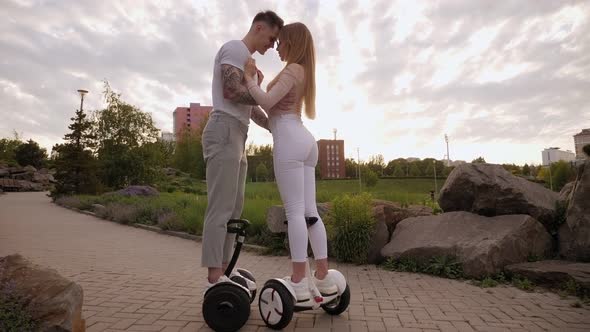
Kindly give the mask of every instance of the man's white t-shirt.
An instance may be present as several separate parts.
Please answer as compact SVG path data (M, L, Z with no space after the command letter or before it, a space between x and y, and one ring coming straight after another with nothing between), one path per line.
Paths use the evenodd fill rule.
M223 45L218 52L215 58L213 74L212 89L213 112L221 111L229 114L235 117L246 125L249 125L252 105L237 104L223 97L223 81L221 69L221 65L226 64L231 65L243 71L246 61L251 58L251 54L242 40L232 40Z

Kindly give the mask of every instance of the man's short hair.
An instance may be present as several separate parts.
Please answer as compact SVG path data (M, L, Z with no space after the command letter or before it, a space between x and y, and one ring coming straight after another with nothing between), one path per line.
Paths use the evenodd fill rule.
M268 10L270 11L259 12L254 18L252 22L252 24L256 23L257 22L264 22L266 23L272 28L276 26L280 29L283 27L284 23L283 19L281 19L275 12Z

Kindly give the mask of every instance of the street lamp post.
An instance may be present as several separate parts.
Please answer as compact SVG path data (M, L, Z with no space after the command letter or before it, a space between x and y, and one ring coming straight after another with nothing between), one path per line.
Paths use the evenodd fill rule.
M436 160L433 160L434 177L435 187L435 195L434 193L435 198L436 198L438 190L437 189L437 183L436 166Z
M357 147L357 173L359 181L359 193L362 192L361 176L360 171L360 148Z
M83 111L83 102L85 94L89 93L88 92L88 91L83 89L80 89L76 91L80 94L81 98L80 112L81 111Z
M550 154L549 152L547 153L548 159L550 180L550 189L553 191L552 179L551 164Z
M449 144L449 139L447 135L447 134L444 135L446 143L447 152L446 157L447 155L447 167L451 166L450 165L449 147L448 142Z

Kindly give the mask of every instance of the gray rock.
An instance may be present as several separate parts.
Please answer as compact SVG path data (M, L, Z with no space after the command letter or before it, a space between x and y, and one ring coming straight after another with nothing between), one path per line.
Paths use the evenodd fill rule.
M159 194L158 190L153 187L149 186L146 186L132 185L118 191L116 193L120 195L127 196L155 196L159 195Z
M515 214L528 214L542 223L549 229L555 216L558 194L547 189L539 184L534 183L513 175L500 165L482 164L462 164L455 168L448 177L440 193L439 202L440 207L446 212L457 211L465 211L487 216L491 216Z
M39 267L32 264L19 255L16 254L0 258L0 285L9 289L12 296L20 297L30 306L36 308L31 313L33 319L39 320L38 331L68 331L81 332L85 330L85 322L82 316L83 290L79 285L59 275L56 271Z
M580 286L590 291L590 263L584 263L555 260L541 261L508 265L505 267L506 271L525 277L536 284L560 288L569 280L573 280Z
M539 257L544 257L549 254L551 247L551 237L542 225L529 215L508 215L492 217L486 217L466 212L451 212L433 216L417 217L405 219L398 224L389 242L382 250L382 256L396 259L403 258L412 258L419 261L426 261L432 257L449 256L456 257L463 266L464 274L469 277L480 277L500 272L506 265L523 262L531 255Z
M569 202L572 191L574 187L575 181L574 181L567 183L562 189L559 194L558 199L561 202L563 202L567 204Z
M560 255L566 259L590 262L590 160L587 159L578 169L578 174L571 194L566 216L566 222L559 228L559 239Z

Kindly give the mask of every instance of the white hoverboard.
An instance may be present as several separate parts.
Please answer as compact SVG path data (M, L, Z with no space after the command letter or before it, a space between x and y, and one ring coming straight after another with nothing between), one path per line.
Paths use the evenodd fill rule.
M321 294L314 283L308 259L306 263L306 271L311 297L307 300L297 301L295 291L287 281L281 278L275 278L267 281L261 291L259 297L259 309L262 319L269 328L277 330L283 329L289 324L292 319L294 312L310 310L315 310L321 308L330 315L339 315L347 309L350 303L350 289L344 276L339 271L332 269L328 270L328 275L335 283L337 287L337 292L330 294ZM308 227L313 225L318 219L314 217L306 218Z

